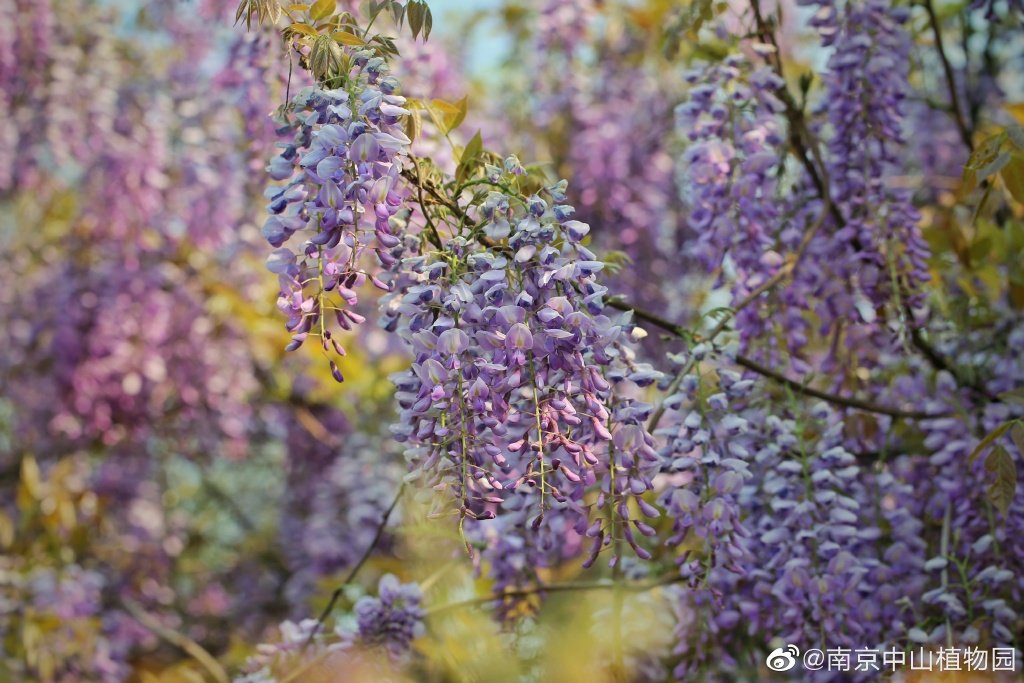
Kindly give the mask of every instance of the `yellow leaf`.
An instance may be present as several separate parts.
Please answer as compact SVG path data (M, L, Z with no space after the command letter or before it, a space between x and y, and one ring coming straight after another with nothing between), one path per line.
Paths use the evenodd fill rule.
M1018 103L1012 103L1004 105L1004 108L1013 116L1016 121L1022 125L1024 125L1024 102L1020 102Z
M336 0L317 0L310 9L310 16L314 21L318 21L327 17L334 13L336 9Z
M416 140L422 129L422 117L420 111L417 109L410 109L411 113L406 122L406 134L410 140Z
M287 28L287 31L293 33L299 33L313 37L316 37L318 34L316 30L308 25L303 23L294 23Z
M0 513L0 548L9 548L14 542L15 527L12 519L7 515L1 512Z
M463 121L466 117L468 106L468 97L464 97L457 102L453 103L438 99L431 100L431 106L435 109L441 121L435 121L442 130L440 131L446 135L457 128Z
M1018 202L1024 203L1024 155L1015 154L1010 157L1009 162L1001 169L1001 177L1007 189Z
M1011 305L1017 310L1024 309L1024 286L1011 283L1009 289L1009 294Z
M21 484L27 494L36 500L40 497L40 471L36 460L31 456L27 456L22 459L21 476Z
M205 683L206 679L200 671L190 662L186 662L178 665L161 673L160 679L161 683Z
M362 38L346 31L340 31L333 33L331 37L337 42L344 45L353 46L363 46L367 44Z
M62 528L69 530L73 529L76 523L77 519L74 503L69 498L62 496L57 500L57 514Z
M440 111L446 113L458 113L458 108L456 105L440 99L432 99L431 104Z

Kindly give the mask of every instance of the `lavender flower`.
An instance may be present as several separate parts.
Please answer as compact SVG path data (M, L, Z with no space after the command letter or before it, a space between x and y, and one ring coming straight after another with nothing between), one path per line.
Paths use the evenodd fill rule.
M395 576L388 574L380 579L377 597L363 597L356 603L354 610L357 622L356 639L361 645L372 647L384 647L392 657L399 657L408 651L413 641L423 635L425 613L419 606L422 597L419 586L413 583L401 585ZM349 637L343 633L343 638Z

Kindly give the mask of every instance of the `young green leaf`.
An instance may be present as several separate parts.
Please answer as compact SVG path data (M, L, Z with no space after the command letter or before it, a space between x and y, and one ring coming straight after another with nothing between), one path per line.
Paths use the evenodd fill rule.
M459 164L456 171L456 181L460 183L465 181L475 167L477 159L483 151L483 146L481 134L479 129L461 153Z
M310 10L310 16L315 21L319 21L333 14L336 9L336 0L317 0L312 6Z
M423 40L426 41L428 40L432 29L432 15L429 6L425 4L425 12L423 28Z
M986 460L985 469L994 475L995 479L988 489L988 499L1001 513L1005 518L1011 505L1016 491L1017 479L1016 468L1012 457L1006 449L1001 446L996 446Z
M319 35L314 42L310 54L310 66L316 78L322 80L339 67L341 62L342 50L329 36Z
M1011 430L1011 437L1021 456L1024 456L1024 426L1019 421L1014 424Z
M999 398L1005 402L1020 405L1024 405L1024 388L1020 388L999 394Z
M424 12L425 6L417 0L411 0L407 8L406 12L410 29L414 40L418 37L419 33L423 26L424 18Z
M388 7L392 17L393 22L401 29L404 24L406 11L406 7L398 2L392 1Z
M1001 170L1001 177L1007 189L1017 202L1024 203L1024 154L1016 153L1010 155L1008 160Z
M1007 421L997 427L993 430L981 440L969 457L968 462L969 464L973 463L980 454L997 439L1005 433L1013 423L1013 421Z
M352 33L345 31L337 31L330 36L335 41L343 45L359 47L365 46L366 42L360 37Z

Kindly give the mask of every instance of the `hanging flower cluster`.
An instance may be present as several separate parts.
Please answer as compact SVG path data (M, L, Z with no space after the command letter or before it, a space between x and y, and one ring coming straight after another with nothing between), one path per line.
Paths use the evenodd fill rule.
M905 25L909 19L909 11L886 0L871 0L861 3L818 3L818 29L823 45L834 47L824 79L826 88L821 106L829 129L827 162L833 200L839 208L844 223L834 226L831 238L841 243L835 250L857 255L835 263L844 281L852 282L874 306L883 306L901 295L893 290L891 272L897 272L901 287L914 294L930 279L926 261L930 252L918 228L920 214L911 202L910 190L894 187L890 177L902 170L902 152L906 142L905 123L910 41Z
M401 121L408 113L396 79L389 76L387 62L370 48L346 53L353 66L338 88L309 87L297 95L286 112L282 132L293 131L293 137L267 167L272 178L286 183L268 190L270 216L262 227L264 236L276 249L268 259L268 268L279 275L281 290L278 306L288 317L287 328L294 335L288 350L298 349L310 334L319 338L323 350L345 356L345 349L334 336L336 330L348 330L365 320L355 309L358 302L357 289L368 280L385 291L389 287L378 277L379 269L395 266L401 248L403 223L397 218L403 203L399 177L410 140L402 130ZM334 359L330 361L333 376L340 382L344 379ZM284 245L295 236L296 250Z
M604 314L605 287L596 279L604 265L582 243L590 228L574 219L559 185L526 198L491 190L472 211L477 235L448 239L444 249L410 257L401 264L409 280L384 302L385 311L414 353L413 367L395 377L401 411L394 433L407 447L407 458L426 481L447 490L460 502L463 516L492 518L507 496L524 487L535 492L539 500L530 525L540 528L550 507L571 515L575 529L594 538L594 555L615 536L626 539L642 556L648 554L633 538L633 527L646 531L647 527L631 516L624 502L651 489L650 475L658 468L652 437L642 427L649 408L625 396L618 384L649 385L660 375L634 361L625 343L631 328L628 318ZM523 172L516 159L508 159L503 172L493 168L490 181L497 187L511 183ZM596 503L584 499L584 493L598 482L603 490ZM616 511L608 521L592 518L590 507Z

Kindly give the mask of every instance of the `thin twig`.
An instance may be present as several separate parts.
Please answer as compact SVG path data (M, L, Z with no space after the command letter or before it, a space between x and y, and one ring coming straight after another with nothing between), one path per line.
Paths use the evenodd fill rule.
M825 193L823 197L823 205L822 210L817 219L804 234L797 248L780 269L763 283L732 307L734 319L737 313L758 299L761 295L777 286L794 272L810 245L816 233L821 229L831 212L832 203L829 194ZM725 329L730 318L723 318L710 332L705 341L711 341Z
M389 519L403 496L405 485L404 481L400 486L393 500L384 513L371 542L357 562L348 573L342 583L334 590L328 603L320 615L308 638L306 645L312 642L320 628L329 616L347 586L351 584L374 551L382 538Z
M910 337L912 345L916 348L935 369L949 373L958 385L971 390L991 403L999 403L1003 401L979 382L970 380L931 345L923 336L918 328L910 326ZM912 315L908 309L905 314Z
M821 391L805 385L770 369L745 356L737 355L736 360L737 364L775 381L798 393L823 400L834 404L898 418L914 420L932 419L947 416L952 413L946 412L907 411L853 398L849 398Z
M809 387L772 370L741 354L737 354L735 360L737 364L759 374L782 384L797 393L816 398L838 405L903 419L931 419L946 416L950 413L942 412L937 413L914 411L906 411L876 404L868 401L840 396ZM638 309L618 299L611 299L608 305L621 310L631 310L637 318L643 319L679 336L685 336L685 329L681 326L649 312Z
M129 599L125 598L121 602L128 612L145 627L157 636L185 652L203 666L210 675L219 683L229 683L230 679L226 671L215 658L204 648L196 642L184 635L166 627L145 611L140 605Z
M949 543L951 520L951 510L952 506L951 501L947 500L944 512L942 531L940 542L940 556L945 559L947 564L942 567L941 574L941 586L944 592L948 589L949 579L948 563ZM947 613L945 622L947 642L949 647L953 647L953 634L950 619Z
M971 131L965 120L955 79L955 75L946 53L942 35L940 25L932 0L922 0L922 4L927 13L934 38L938 55L942 64L945 77L950 94L952 113L963 141L969 151L974 152L973 137Z
M807 126L803 112L787 88L783 87L776 92L785 107L787 118L790 124L791 142L806 169L820 197L831 204L830 213L839 228L847 223L835 203L830 200L830 181L827 168L823 160L817 140ZM993 401L993 397L975 384L963 381L962 376L951 370L950 364L921 338L919 331L912 325L908 325L911 329L914 345L936 370L950 370L959 385L973 390ZM782 61L774 31L762 14L759 0L750 0L759 35L765 42L775 47L772 60L773 67L779 77L785 80ZM951 81L951 97L957 98L955 82ZM958 122L962 115L958 106L954 106ZM964 139L970 148L970 134ZM853 244L859 250L859 241L855 240Z
M689 371L692 366L692 361L679 371L672 380L665 392L665 399L661 401L654 413L650 416L647 426L648 432L653 433L666 411L666 405L668 398L675 394L682 382L685 376Z
M256 531L257 526L248 516L245 512L235 500L208 476L205 476L202 480L202 486L210 495L213 498L221 504L244 531L251 534Z
M803 109L796 101L787 87L783 86L775 92L783 103L789 124L791 145L808 173L815 188L821 198L829 203L829 212L838 225L843 225L845 221L838 207L830 201L830 182L828 170L823 158L818 140L807 126ZM786 82L783 64L780 50L773 30L764 17L761 11L759 0L752 0L751 5L757 26L758 32L763 40L775 48L770 59L773 69L782 81Z
M467 607L477 606L504 599L527 597L545 593L568 592L581 592L614 589L618 589L627 592L643 592L686 580L680 574L671 574L658 580L645 582L616 582L608 581L574 582L543 584L531 587L509 589L501 592L437 606L427 609L427 615L434 615Z

